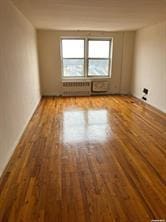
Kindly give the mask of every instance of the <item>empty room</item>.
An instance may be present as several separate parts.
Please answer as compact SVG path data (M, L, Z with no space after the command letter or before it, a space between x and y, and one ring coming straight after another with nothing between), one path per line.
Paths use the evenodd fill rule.
M166 0L39 0L0 0L0 222L166 222Z

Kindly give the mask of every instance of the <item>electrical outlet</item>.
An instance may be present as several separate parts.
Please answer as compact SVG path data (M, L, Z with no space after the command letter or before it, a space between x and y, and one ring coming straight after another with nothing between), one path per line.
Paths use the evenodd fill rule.
M144 88L143 90L143 94L144 92L147 96L148 93L148 89Z
M143 96L142 99L146 101L147 99L147 98Z

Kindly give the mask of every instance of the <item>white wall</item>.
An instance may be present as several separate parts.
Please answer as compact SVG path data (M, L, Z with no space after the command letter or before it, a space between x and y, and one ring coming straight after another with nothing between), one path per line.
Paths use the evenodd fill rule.
M1 0L0 3L0 174L1 174L13 151L18 142L23 131L26 125L34 111L40 99L40 93L38 69L37 59L36 38L36 34L34 29L32 26L18 10L7 0Z
M134 70L131 87L132 94L137 97L141 98L143 94L142 92L143 88L149 89L149 93L147 102L150 104L163 111L166 112L166 22L149 27L145 28L136 32L135 53L134 66Z
M135 32L106 32L84 31L65 31L43 30L38 30L38 42L39 62L41 81L42 91L43 95L57 95L61 94L61 69L60 46L60 37L65 36L69 36L76 37L74 36L93 37L113 37L113 56L112 75L110 80L109 78L110 84L110 88L109 93L121 93L128 94L130 91L130 79L132 71L133 48L134 44L134 40Z

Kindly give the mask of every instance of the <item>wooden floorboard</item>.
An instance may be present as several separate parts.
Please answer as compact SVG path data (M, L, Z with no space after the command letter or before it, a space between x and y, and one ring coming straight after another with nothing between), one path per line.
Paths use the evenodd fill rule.
M166 219L166 115L139 101L133 97L121 96L103 96L99 97L84 97L62 98L45 97L42 100L32 119L28 125L14 153L0 180L0 222L38 222L36 221L46 222L147 222L153 219Z

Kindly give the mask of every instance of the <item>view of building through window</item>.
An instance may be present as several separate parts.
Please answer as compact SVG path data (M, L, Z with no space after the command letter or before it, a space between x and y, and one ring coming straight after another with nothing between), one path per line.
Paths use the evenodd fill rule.
M63 77L91 77L95 76L102 77L109 76L110 74L111 52L111 40L99 40L77 39L62 39L62 63Z

